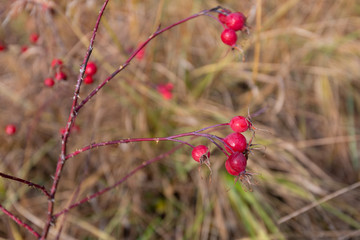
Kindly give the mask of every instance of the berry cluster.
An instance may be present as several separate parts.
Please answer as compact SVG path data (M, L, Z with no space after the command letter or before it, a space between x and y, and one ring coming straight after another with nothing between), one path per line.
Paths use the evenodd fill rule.
M95 62L88 62L88 63L85 70L85 75L84 80L83 80L85 84L92 84L94 82L93 77L93 76L97 71L97 66Z
M246 29L246 18L243 13L239 12L230 13L232 12L226 9L221 9L219 15L218 13L218 18L225 28L221 34L221 38L222 42L230 46L234 47L236 44L237 40L237 36L236 31L242 31Z
M240 177L244 175L249 175L246 172L246 167L252 139L248 142L244 135L241 134L248 130L254 131L252 124L248 118L241 116L234 116L230 122L223 125L229 125L234 132L228 135L223 139L218 137L217 139L221 141L226 151L225 151L218 145L227 157L225 164L225 168L229 174ZM194 147L192 151L192 156L194 160L202 164L207 162L210 156L210 152L207 146L203 145L199 145Z
M55 73L54 77L55 78L49 77L44 80L44 85L48 87L53 87L55 83L54 78L57 80L59 81L68 79L67 78L67 76L62 69L63 69L63 61L60 59L56 58L52 60L51 64L51 68L54 69L55 69Z

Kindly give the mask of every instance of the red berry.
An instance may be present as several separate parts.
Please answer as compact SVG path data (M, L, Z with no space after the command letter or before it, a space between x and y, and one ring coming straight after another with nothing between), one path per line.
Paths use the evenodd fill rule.
M10 135L14 135L16 132L16 126L12 124L10 124L6 126L5 129L6 134L12 136Z
M224 145L226 150L230 153L234 152L232 151L239 152L244 152L246 149L247 145L246 138L240 133L236 132L230 134L223 139L226 144L227 142L227 146L225 143ZM228 146L227 147L228 144L231 148L231 150Z
M247 160L243 153L239 152L234 152L234 153L230 155L226 162L228 162L229 167L233 170L238 173L237 175L242 172L245 171L247 163ZM229 173L231 174L230 171Z
M63 65L63 61L60 59L55 59L57 58L53 59L51 63L51 67L53 67L53 68L58 65L59 66Z
M61 80L66 80L67 78L67 76L64 72L60 71L61 72L57 72L55 75L55 79L60 81Z
M173 86L173 84L171 83L168 83L164 84L159 84L157 87L157 91L162 95L165 100L170 100L173 96L172 92Z
M246 17L240 12L234 12L236 13L232 13L228 15L227 14L226 21L226 25L231 29L235 31L241 30L244 28L246 20Z
M231 46L235 45L235 44L237 40L237 36L235 31L231 29L225 29L221 34L221 39L223 42L224 43Z
M220 21L221 22L224 24L226 23L226 18L227 16L221 13L219 13L218 16L218 18Z
M4 44L0 44L0 52L6 50L6 46Z
M39 39L39 35L37 33L33 33L29 35L31 36L29 38L31 43L35 44L38 40Z
M51 78L46 78L44 81L45 86L52 87L55 83L53 79Z
M93 75L87 75L84 79L84 83L87 84L92 84L94 82L92 76Z
M208 158L210 157L210 153L208 147L204 145L199 145L194 148L193 148L192 152L192 156L195 161L200 162L202 159L203 161L203 156L207 157Z
M245 117L241 116L236 116L232 118L229 124L233 131L238 132L244 132L250 128L251 124Z
M230 174L234 176L236 176L240 174L240 172L238 172L231 168L229 161L225 161L225 167L229 174Z
M136 54L135 58L136 56L136 59L141 60L144 58L145 54L145 48L143 48Z
M25 53L28 49L28 46L24 45L21 47L21 53Z
M93 62L88 62L88 63L85 70L85 74L88 75L94 75L97 71L97 67L95 63Z

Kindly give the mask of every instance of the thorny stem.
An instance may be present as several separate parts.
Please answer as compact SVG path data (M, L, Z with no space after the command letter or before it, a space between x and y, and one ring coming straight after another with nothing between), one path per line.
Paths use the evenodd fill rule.
M125 143L140 142L149 141L153 141L157 142L162 141L169 141L178 142L189 146L193 148L194 148L194 146L188 142L182 141L176 138L194 136L201 137L205 137L209 139L211 141L221 150L227 155L226 151L214 140L217 140L225 144L223 140L219 137L215 135L204 133L199 133L199 131L203 131L203 129L202 130L198 130L193 132L185 133L180 134L168 137L143 138L132 138L122 139L111 141L101 142L97 143L93 143L73 152L69 154L65 157L65 161L85 151L104 146L120 144ZM216 126L227 125L225 124L217 124L219 125L214 125ZM206 127L208 128L204 128L204 130L208 129L212 127Z
M93 32L88 49L81 66L74 93L72 105L67 123L65 128L65 132L62 137L61 152L58 160L53 182L50 192L50 196L48 196L48 211L47 213L48 217L40 239L46 239L50 228L54 223L56 218L53 213L54 209L55 196L62 172L66 159L67 142L70 134L71 129L76 119L78 112L90 99L96 95L98 91L112 79L121 71L128 66L134 57L154 38L164 32L176 26L192 19L208 13L222 8L218 7L212 9L206 10L200 12L160 30L160 28L156 31L132 53L130 57L126 60L127 61L111 74L100 84L78 105L78 99L82 82L87 64L92 52L93 47L97 31L102 17L109 0L105 0L105 1L99 13ZM156 158L151 160L140 166L128 175L122 180L124 181L138 170L157 160ZM103 190L103 192L94 193L90 199L100 195L121 183L123 181L120 181L112 186ZM184 143L183 141L174 139L172 141ZM209 139L216 144L212 138ZM193 135L201 135L197 134L193 133ZM91 150L91 147L87 148Z
M31 227L27 224L22 221L13 214L6 209L0 204L0 210L12 219L19 225L23 227L33 234L35 237L40 238L40 234L37 232Z
M176 26L195 18L217 10L221 8L222 7L217 7L208 10L204 10L191 16L177 22L165 28L156 30L153 34L148 37L148 39L138 46L126 61L125 63L112 73L100 84L76 107L76 112L77 112L94 96L95 96L98 91L104 86L121 71L126 68L137 54L153 39L164 32Z
M29 186L30 187L34 187L40 190L48 197L50 197L50 193L47 191L45 187L31 182L26 180L9 175L5 174L0 172L0 176L4 178L6 178L16 181L20 182Z
M92 52L93 47L96 35L101 19L109 0L105 0L105 1L99 13L93 32L88 49L83 61L77 81L73 98L73 101L68 120L63 136L60 156L58 160L53 182L50 193L50 197L48 199L48 214L47 212L48 218L46 224L41 235L41 239L46 239L51 225L54 224L54 219L53 215L55 195L65 161L67 141L70 133L70 130L75 121L77 113L76 108L78 102L78 98L80 91L80 87L82 83L86 66Z
M150 160L144 162L129 173L117 182L111 186L107 187L102 190L91 195L73 204L59 212L54 215L55 218L59 217L59 216L84 203L90 201L90 200L99 196L103 194L116 187L125 181L130 177L136 173L136 172L149 165L166 157L170 155L180 148L182 147L182 143L171 150L156 157Z

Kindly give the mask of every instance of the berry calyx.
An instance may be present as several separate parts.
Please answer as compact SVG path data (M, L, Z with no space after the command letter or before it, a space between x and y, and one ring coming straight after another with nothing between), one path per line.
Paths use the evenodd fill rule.
M57 72L55 75L55 79L59 81L62 80L66 80L67 78L67 76L64 72L60 71L61 72Z
M37 43L38 39L39 39L39 35L37 33L34 33L30 34L29 38L30 42L34 44Z
M88 75L94 75L97 71L97 66L95 62L88 62L88 63L85 70L85 74Z
M242 116L236 116L234 117L233 117L229 123L229 124L231 128L234 132L244 132L250 128L251 126L251 125L250 121L246 118Z
M57 58L53 59L51 63L51 67L54 68L55 66L59 66L63 65L63 61L60 59L55 59Z
M244 13L238 12L234 12L236 13L232 13L226 16L226 23L227 27L235 31L241 30L244 28L246 20L246 17L242 14Z
M94 82L93 79L92 75L87 75L84 79L84 83L87 84L92 84Z
M53 79L51 78L46 78L44 81L44 85L48 87L52 87L55 83Z
M13 124L8 124L5 128L5 133L10 136L15 134L16 132L16 126Z
M223 139L226 144L224 144L225 148L229 153L236 152L243 152L246 150L247 144L246 138L240 133L236 132L230 134ZM231 148L231 149L227 146L228 144Z
M234 46L237 40L237 36L235 31L231 29L225 29L221 34L221 38L222 42L228 45L233 46Z
M192 156L194 160L201 163L210 157L210 153L208 147L204 145L199 145L195 147L194 147L192 151Z
M239 152L234 152L234 153L230 155L226 162L228 162L229 167L233 170L234 170L234 172L238 173L237 175L246 170L247 160L243 153ZM231 174L230 171L229 173Z

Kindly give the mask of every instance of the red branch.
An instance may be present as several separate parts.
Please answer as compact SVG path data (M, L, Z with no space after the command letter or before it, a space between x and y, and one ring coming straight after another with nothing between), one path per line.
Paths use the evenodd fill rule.
M45 189L45 187L31 182L26 180L9 175L5 174L0 172L0 176L4 178L7 178L12 180L17 181L24 184L28 185L30 187L34 187L40 190L48 197L50 197L50 196L49 192Z
M0 204L0 208L2 212L3 212L12 219L19 225L23 227L33 234L35 237L40 238L40 234L37 232L31 227L27 224L22 221L13 214L7 210Z

